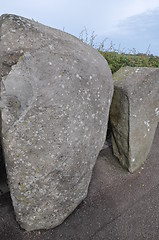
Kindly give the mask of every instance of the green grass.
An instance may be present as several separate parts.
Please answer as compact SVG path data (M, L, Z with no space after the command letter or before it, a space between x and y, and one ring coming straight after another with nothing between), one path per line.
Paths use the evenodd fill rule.
M153 56L154 55L138 54L127 54L121 53L105 51L104 52L99 50L99 51L107 61L111 69L112 73L116 72L117 71L122 67L128 66L135 67L155 67L155 68L159 67L159 57Z

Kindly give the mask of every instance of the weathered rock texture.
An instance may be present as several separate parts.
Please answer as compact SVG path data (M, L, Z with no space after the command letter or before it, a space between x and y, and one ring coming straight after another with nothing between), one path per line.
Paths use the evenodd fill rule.
M95 164L97 156L103 145L106 135L108 115L113 91L113 84L111 72L105 59L96 51L76 38L61 31L53 29L32 21L13 15L3 15L0 20L1 32L0 52L2 64L1 73L3 77L2 82L2 105L4 105L2 112L2 123L3 145L11 195L17 219L23 229L30 230L54 227L60 224L76 207L86 196L93 168Z
M111 107L110 114L111 123L112 131L112 138L114 155L118 158L122 165L127 168L131 172L133 172L141 166L146 159L151 147L159 118L159 69L155 68L142 68L124 67L117 72L113 75L114 81L114 94Z

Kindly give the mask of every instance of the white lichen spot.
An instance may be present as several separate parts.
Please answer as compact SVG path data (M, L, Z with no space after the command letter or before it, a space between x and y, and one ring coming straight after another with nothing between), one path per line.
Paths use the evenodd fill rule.
M16 33L16 30L14 29L10 29L10 32L15 33Z
M92 76L90 76L90 80L92 80Z
M150 126L150 121L148 120L143 122L145 123L144 124L148 127Z
M144 99L140 98L140 102L141 101Z
M52 66L52 62L49 62L49 65Z
M49 47L52 51L54 49L53 45L49 45Z
M132 162L135 162L135 158L134 159L133 157Z
M76 74L76 77L80 79L81 79L81 76L78 74Z
M159 108L156 108L155 111L156 116L159 116Z

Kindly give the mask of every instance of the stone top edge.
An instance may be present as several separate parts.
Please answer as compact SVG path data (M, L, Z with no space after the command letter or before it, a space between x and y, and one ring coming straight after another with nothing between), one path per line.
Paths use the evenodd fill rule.
M7 13L0 15L0 23L4 23L4 22L9 20L13 21L11 20L16 21L20 21L24 23L24 22L32 24L32 27L35 27L39 25L39 26L46 27L48 29L56 31L62 33L64 33L73 37L76 38L76 37L70 34L59 29L57 29L53 27L46 25L37 21L36 20L27 18L19 15L14 14L10 14Z
M135 74L137 75L141 75L141 74L145 76L146 75L148 75L156 71L159 71L159 68L149 67L133 67L128 66L124 67L121 67L118 71L113 74L113 78L115 81L128 79L131 76ZM122 77L122 79L119 78Z
M0 29L2 25L2 24L6 22L7 22L12 25L15 25L11 22L22 22L23 27L25 24L28 28L28 25L30 25L30 28L34 29L39 32L41 33L41 32L49 36L58 39L59 39L63 38L65 42L66 41L70 42L70 41L85 51L86 51L86 48L90 49L90 53L91 53L100 61L104 63L104 61L107 66L108 64L105 58L95 49L86 43L85 43L75 36L71 34L55 28L51 26L48 26L44 24L39 22L32 19L27 18L18 15L5 13L5 14L0 15ZM79 50L78 48L77 51Z
M120 89L126 93L124 94L131 92L133 89L138 87L138 88L142 87L143 83L144 85L146 80L148 84L151 82L151 85L154 81L154 84L159 84L159 68L143 67L121 67L117 72L113 74L114 86L116 89Z

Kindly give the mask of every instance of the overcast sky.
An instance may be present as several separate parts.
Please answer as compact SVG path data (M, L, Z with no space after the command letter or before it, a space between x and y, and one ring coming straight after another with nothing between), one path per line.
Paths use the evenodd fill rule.
M11 13L34 19L35 20L52 27L60 29L79 37L81 31L86 27L87 30L90 36L94 30L96 35L98 35L96 41L101 41L105 38L109 38L106 42L106 47L109 48L111 40L113 43L115 48L125 49L127 51L134 49L138 52L145 52L149 49L152 54L159 56L159 0L135 0L131 1L125 0L75 0L34 0L0 0L0 14Z

